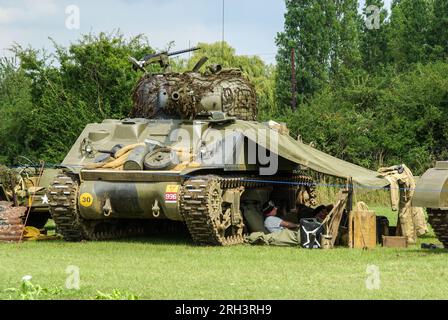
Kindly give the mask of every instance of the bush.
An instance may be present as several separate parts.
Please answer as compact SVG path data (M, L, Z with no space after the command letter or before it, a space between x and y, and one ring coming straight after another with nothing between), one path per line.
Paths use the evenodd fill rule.
M85 35L82 39L66 48L56 45L56 54L51 56L44 52L18 46L12 48L20 62L19 66L10 62L0 65L0 113L2 121L0 125L0 136L3 142L0 146L1 161L10 164L15 164L17 156L25 155L36 160L41 159L53 164L60 163L87 123L101 122L104 118L122 118L127 117L132 106L131 97L132 90L140 75L133 71L128 60L128 56L140 57L152 50L145 39L141 35L127 41L120 33L108 35L102 33L97 36Z
M287 123L294 135L301 135L305 142L314 142L318 149L343 159L375 170L379 167L405 163L417 174L421 174L428 168L433 165L435 160L446 159L448 155L446 149L448 133L446 129L448 104L448 80L446 76L448 69L448 63L438 62L425 65L416 65L413 70L403 74L386 73L372 77L360 74L350 85L338 88L329 87L314 96L308 103L304 104L295 112L288 110L271 116Z

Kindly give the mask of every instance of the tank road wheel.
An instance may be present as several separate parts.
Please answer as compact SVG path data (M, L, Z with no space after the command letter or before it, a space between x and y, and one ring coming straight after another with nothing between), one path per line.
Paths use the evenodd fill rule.
M427 210L428 214L428 217L429 223L432 227L439 241L442 242L445 248L448 248L448 211L440 210L429 209Z
M227 208L223 200L223 192L219 177L209 176L191 178L186 181L183 186L181 194L181 202L180 204L182 216L183 216L194 242L201 245L224 246L244 243L243 232L244 225L241 219L232 219L231 210ZM233 223L232 220L239 221L238 223Z

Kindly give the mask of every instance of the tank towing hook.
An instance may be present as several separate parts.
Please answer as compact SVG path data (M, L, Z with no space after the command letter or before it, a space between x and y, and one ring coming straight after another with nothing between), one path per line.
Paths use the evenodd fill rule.
M111 198L107 197L104 205L102 209L103 210L103 214L105 217L109 217L111 216L113 212L110 199Z
M152 208L152 213L154 217L154 218L158 218L160 215L160 208L158 202L158 200L155 200L155 202Z

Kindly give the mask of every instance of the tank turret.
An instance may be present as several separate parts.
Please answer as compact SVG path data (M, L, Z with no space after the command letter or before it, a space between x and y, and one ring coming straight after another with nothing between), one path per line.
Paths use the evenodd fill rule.
M134 105L130 117L135 118L160 119L173 118L188 119L209 118L213 112L220 112L240 120L255 121L257 117L257 102L255 89L239 69L232 68L226 69L219 65L210 65L204 73L199 71L208 59L202 58L191 72L175 73L166 72L158 74L145 73L136 86L133 96ZM162 57L161 60L153 60L153 64L159 62L167 70L167 63ZM133 64L137 66L143 66L145 59Z

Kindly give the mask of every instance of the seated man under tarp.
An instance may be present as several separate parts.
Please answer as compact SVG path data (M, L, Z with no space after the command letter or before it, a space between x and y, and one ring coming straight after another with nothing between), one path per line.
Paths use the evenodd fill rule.
M277 216L278 210L273 201L269 201L263 205L263 214L265 217L264 227L271 233L279 232L285 229L296 230L300 227L299 225L282 219Z
M249 244L256 245L290 246L296 246L300 245L300 234L297 230L299 229L299 225L282 219L277 216L278 209L272 201L270 201L263 206L263 213L265 217L264 227L271 233L267 234L263 232L255 232L249 235L246 240Z
M263 205L262 211L265 218L264 226L266 230L270 232L269 234L262 232L255 232L251 234L246 238L246 242L253 245L289 246L296 246L301 245L300 230L299 232L300 225L297 224L278 217L278 209L273 201L269 201ZM307 207L299 208L299 213L300 219L305 218L313 218L321 223L332 210L334 206L330 205L326 206L322 205L314 209Z

